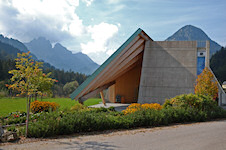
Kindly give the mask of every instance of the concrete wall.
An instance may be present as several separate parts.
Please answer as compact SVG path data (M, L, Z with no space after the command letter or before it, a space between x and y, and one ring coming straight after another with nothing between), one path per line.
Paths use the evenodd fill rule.
M141 103L158 103L163 104L166 98L170 98L180 94L190 93L194 93L194 86L196 78L197 70L197 46L196 42L192 41L163 41L159 42L153 41L146 41L143 59L141 75L138 102Z
M222 87L215 76L214 74L215 80L216 81L218 82L218 105L220 106L224 106L226 103L226 94Z
M221 105L224 105L225 107L226 103L226 94L222 92L222 101Z
M226 96L225 92L220 89L222 88L218 86L219 91L218 92L218 99L219 97L218 105L221 106L225 105L226 103Z
M218 86L218 105L220 106L224 106L226 103L226 94L224 90L219 82L216 77L211 68L209 66L209 69L213 75L214 76L214 80L217 82Z

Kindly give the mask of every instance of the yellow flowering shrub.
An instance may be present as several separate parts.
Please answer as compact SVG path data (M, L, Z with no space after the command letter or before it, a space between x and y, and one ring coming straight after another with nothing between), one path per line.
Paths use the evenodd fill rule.
M155 103L147 104L149 103L143 104L134 103L132 104L131 105L126 108L128 109L121 111L125 114L128 114L133 113L140 110L145 110L150 109L161 110L162 108L162 106L161 105L157 103Z
M57 110L55 109L59 107L59 104L58 104L54 102L50 102L38 101L37 100L31 103L31 111L34 113L42 112L43 111L47 112L51 109L52 111Z
M136 109L141 107L141 104L137 103L133 103L126 108L131 109L135 109L136 107Z
M142 104L141 107L145 109L152 109L161 110L162 108L162 106L160 104L156 103L153 103L149 104Z

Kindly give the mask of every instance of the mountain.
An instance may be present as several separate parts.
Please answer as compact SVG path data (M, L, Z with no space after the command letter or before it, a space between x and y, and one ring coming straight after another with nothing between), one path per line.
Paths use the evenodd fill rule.
M60 44L61 43L56 43L52 48L52 46L49 40L45 39L44 37L40 37L29 42L30 43L25 43L25 44L30 51L38 57L36 58L43 60L60 69L64 69L66 71L71 70L77 72L88 74L90 74L96 70L99 66L99 65L94 62L86 55L80 52L75 54L74 54L65 47Z
M19 53L23 52L27 52L29 51L25 45L21 42L15 39L6 37L1 34L0 35L0 42L4 43L13 47L19 50L18 54ZM33 54L31 54L32 58L35 60L37 60L37 57Z
M10 80L11 76L8 72L10 70L15 69L15 63L14 59L17 57L17 53L22 53L22 51L18 49L24 47L26 47L24 49L26 53L27 48L24 44L19 41L14 39L10 39L1 35L0 38L0 87L0 91L6 91L7 89L4 84L8 84ZM43 66L42 68L44 73L48 73L51 72L51 73L50 77L58 80L58 81L52 88L53 96L68 96L63 92L63 87L66 83L71 82L76 80L80 85L87 77L85 74L83 74L76 72L70 71L66 72L62 70L57 69L53 66L48 63L44 62L43 61ZM83 54L78 54L79 58L83 56ZM15 41L21 47L16 46ZM58 45L54 46L60 48L61 46L57 44ZM35 59L33 54L30 54L33 55L31 59ZM36 57L36 61L41 61L37 59Z
M8 59L13 60L17 57L17 53L28 52L28 50L26 46L21 42L18 40L6 37L1 34L0 35L0 60L1 60L5 61L4 60L8 61ZM36 56L32 53L29 54L32 56L32 59L43 62L43 67L44 69L48 68L51 69L55 69L55 67L50 65L50 64L45 62L41 60L38 60Z
M221 46L217 43L209 38L206 33L199 28L196 27L191 25L187 25L183 27L176 32L171 36L166 39L166 41L204 41L209 40L210 42L210 56L211 56L215 53L221 49Z
M17 53L21 53L21 51L14 47L8 44L4 43L0 41L0 60L2 60L15 59L17 57Z
M5 43L14 47L20 50L20 51L27 52L28 52L28 50L26 46L24 44L17 40L10 38L10 39L6 37L4 37L1 33L0 35L0 41L3 43Z

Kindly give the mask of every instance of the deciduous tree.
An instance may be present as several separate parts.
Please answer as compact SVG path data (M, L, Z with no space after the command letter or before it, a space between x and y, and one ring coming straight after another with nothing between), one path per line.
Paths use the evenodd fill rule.
M71 81L73 82L69 82L64 85L63 90L65 94L65 95L69 96L67 95L71 94L79 85L77 81Z
M45 91L50 90L51 86L55 81L54 79L48 78L49 74L48 76L43 75L42 69L39 68L42 67L42 62L38 62L33 60L29 54L31 52L26 52L28 53L17 54L17 58L15 59L16 63L16 69L9 71L9 74L12 74L11 80L12 84L7 86L9 89L16 90L19 94L17 95L22 95L27 97L27 112L26 131L26 137L28 134L28 129L30 109L30 104L32 97L36 95L37 94L41 94ZM43 86L48 86L46 87Z
M202 73L199 75L198 76L197 81L196 79L195 94L197 94L208 95L212 97L215 100L218 96L218 88L217 81L215 81L214 76L210 70L206 67L205 67Z

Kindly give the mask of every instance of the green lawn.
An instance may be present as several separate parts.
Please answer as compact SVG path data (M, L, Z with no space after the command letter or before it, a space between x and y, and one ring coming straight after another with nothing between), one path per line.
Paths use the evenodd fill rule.
M10 113L10 112L21 111L26 111L26 99L24 98L0 98L0 116L4 116ZM46 98L42 100L45 101L55 102L58 103L60 106L60 110L67 108L71 108L73 105L78 104L78 102L69 98ZM93 99L88 99L88 100L84 102L84 105L88 106L92 105L97 104L102 100L98 98L91 98Z

